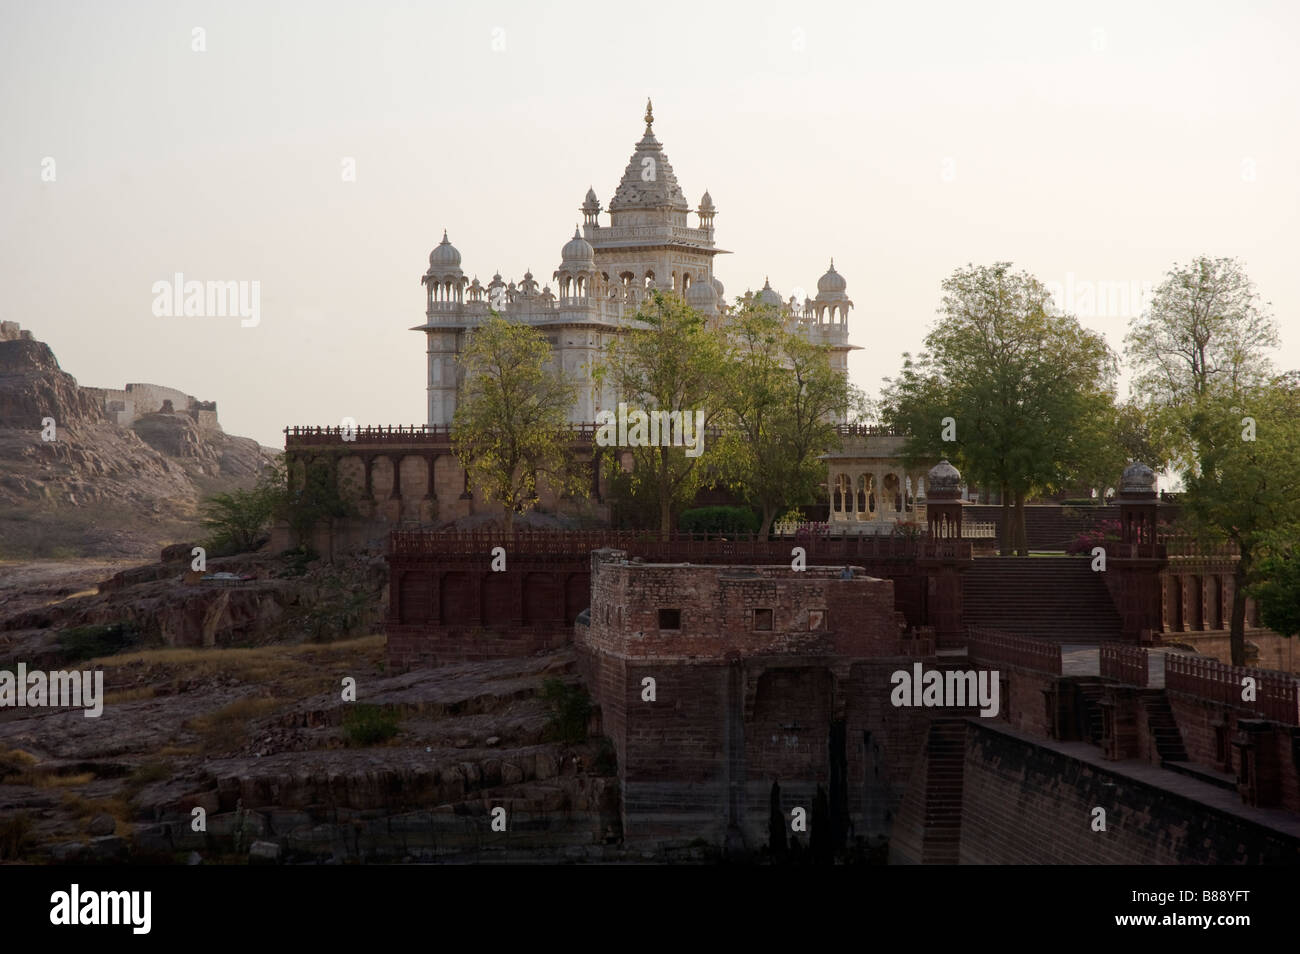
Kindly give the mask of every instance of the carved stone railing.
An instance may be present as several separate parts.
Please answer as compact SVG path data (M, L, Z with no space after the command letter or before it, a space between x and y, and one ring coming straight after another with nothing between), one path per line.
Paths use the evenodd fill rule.
M1008 634L993 630L976 627L967 627L967 651L972 658L983 662L1014 666L1060 676L1062 669L1061 646L1056 643Z
M1143 648L1117 643L1103 643L1100 647L1100 674L1104 677L1112 678L1131 685L1147 688L1149 679L1149 660L1147 651Z
M1300 725L1300 682L1293 676L1279 672L1230 666L1212 659L1186 654L1171 654L1166 657L1166 689L1185 693L1255 713L1261 717L1289 725ZM1249 677L1254 680L1254 700L1243 700L1243 680Z

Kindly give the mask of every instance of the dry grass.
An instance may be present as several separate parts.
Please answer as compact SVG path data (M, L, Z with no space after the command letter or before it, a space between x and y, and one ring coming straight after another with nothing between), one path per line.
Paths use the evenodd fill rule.
M29 772L20 774L6 779L7 784L26 785L43 789L78 787L94 781L96 777L93 772L86 772L67 774L61 774L52 770L38 767Z
M273 698L251 697L237 700L219 710L196 717L185 724L187 728L200 735L201 750L207 754L224 753L240 747L248 742L249 722L281 706L285 700Z
M190 745L186 746L176 745L167 745L158 750L157 755L162 758L175 757L181 757L195 755L200 753L201 747L197 745Z
M354 674L371 666L378 671L384 660L385 636L378 634L335 643L279 645L251 648L210 649L166 648L134 651L88 661L85 665L110 670L134 667L157 669L178 680L191 680L214 676L225 676L272 691L281 699L300 698L329 690L336 686L340 674ZM127 701L148 696L117 696L111 692L107 701Z
M22 750L13 749L0 751L0 780L3 784L31 786L44 789L70 787L85 784L95 779L95 775L90 772L70 774L60 774L56 770L40 766L37 758Z
M79 591L66 596L57 598L47 602L42 606L54 606L70 600L88 596L95 596L99 594L99 590L97 586L95 588Z
M108 799L89 799L69 793L62 796L62 807L74 817L80 819L89 818L99 814L109 814L120 822L126 823L130 821L130 810L126 801L120 798Z
M8 750L0 750L0 782L7 782L14 777L29 774L38 760L29 753L19 749L10 749Z

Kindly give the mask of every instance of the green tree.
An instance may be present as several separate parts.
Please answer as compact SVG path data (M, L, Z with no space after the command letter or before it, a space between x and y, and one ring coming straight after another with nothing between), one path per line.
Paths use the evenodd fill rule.
M265 487L260 485L249 490L237 490L227 493L218 493L204 499L200 504L201 524L208 533L205 543L206 550L214 554L247 552L253 548L268 526L274 512L275 496Z
M1268 351L1279 344L1275 323L1240 263L1234 259L1200 256L1184 267L1175 264L1155 290L1149 309L1133 321L1125 340L1126 354L1137 374L1133 390L1144 397L1167 435L1171 455L1183 468L1194 467L1204 448L1204 432L1210 423L1201 419L1204 402L1216 395L1236 396L1264 384L1271 375Z
M250 551L275 519L284 519L302 542L318 521L329 517L350 515L353 511L337 491L333 471L325 461L318 461L303 471L301 483L293 487L284 454L279 454L266 463L253 488L211 495L200 503L201 522L208 533L205 546L213 553L236 553Z
M337 459L315 459L307 462L297 474L293 473L282 455L263 473L262 484L272 501L274 515L286 522L300 545L308 547L312 532L319 524L338 519L357 516L358 511L356 505L340 486L336 467Z
M1259 607L1261 622L1270 629L1288 638L1300 635L1300 554L1294 544L1283 551L1274 552L1260 561L1259 570L1261 581L1253 591Z
M1246 598L1253 587L1264 586L1270 604L1287 592L1285 551L1278 551L1277 539L1294 539L1300 526L1300 374L1292 373L1260 386L1238 389L1236 396L1214 395L1197 399L1195 440L1199 450L1197 466L1185 469L1184 515L1189 524L1208 540L1227 540L1234 544L1238 554L1234 567L1234 596L1231 610L1230 641L1233 665L1245 665L1244 637ZM1285 624L1285 613L1274 619Z
M1273 378L1269 353L1279 342L1277 331L1267 306L1237 260L1202 256L1185 266L1174 265L1157 288L1148 311L1133 322L1126 340L1127 356L1137 372L1134 388L1149 409L1149 417L1164 436L1170 459L1185 483L1185 518L1204 538L1232 541L1239 554L1234 569L1235 593L1231 616L1230 639L1233 664L1244 664L1244 625L1247 588L1261 582L1259 559L1265 555L1265 541L1280 528L1293 525L1297 494L1294 482L1300 455L1296 434L1296 375ZM1253 418L1253 435L1245 424Z
M1025 271L1013 272L1010 263L960 268L944 282L940 318L925 339L925 350L914 360L906 353L899 377L887 379L882 408L885 421L909 434L904 452L910 464L946 456L960 468L969 482L1000 489L1003 504L1001 553L1027 553L1024 504L1028 495L1100 479L1095 468L1109 444L1108 424L1114 416L1116 360L1101 335L1084 329L1074 317L1053 313L1049 289Z
M459 395L450 433L455 454L467 471L471 484L487 500L504 504L506 531L513 529L514 513L529 511L537 503L539 478L544 477L557 494L586 496L587 484L574 464L570 450L572 435L566 416L579 391L552 362L551 346L537 329L504 319L494 311L489 319L470 333L467 346L458 359L464 382Z
M731 347L724 414L721 419L725 432L719 457L728 484L754 502L761 513L760 533L766 537L777 514L790 506L813 502L818 486L825 480L826 468L816 456L840 445L836 424L860 398L844 376L829 365L826 348L808 342L774 307L751 299L742 303L731 326Z
M608 345L605 362L594 372L598 385L608 382L628 410L679 412L694 423L698 418L706 430L718 424L726 405L726 350L723 336L677 296L655 289L644 299L629 328ZM666 534L672 529L673 506L691 500L699 488L716 476L716 471L701 463L713 450L703 435L698 435L703 453L692 457L683 446L633 446L625 449L632 454L633 468L629 479L633 495L655 501L660 531ZM606 456L611 468L617 470L619 453Z

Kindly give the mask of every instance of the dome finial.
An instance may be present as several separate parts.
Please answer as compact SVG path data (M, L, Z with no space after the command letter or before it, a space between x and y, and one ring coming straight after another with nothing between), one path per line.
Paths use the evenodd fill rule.
M654 120L653 115L651 98L647 98L647 105L645 115L645 120L647 127L647 132L649 132Z

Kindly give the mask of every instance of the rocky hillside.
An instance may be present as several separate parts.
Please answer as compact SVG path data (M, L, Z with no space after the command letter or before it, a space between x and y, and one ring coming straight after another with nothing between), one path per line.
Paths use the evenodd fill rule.
M198 503L204 495L252 485L270 450L250 439L230 436L216 429L201 430L192 417L163 406L160 413L144 413L129 426L120 426L103 412L101 401L60 368L51 348L25 333L0 335L0 559L95 557L136 557L155 553L162 544L198 536ZM49 440L48 419L54 422L53 440Z

